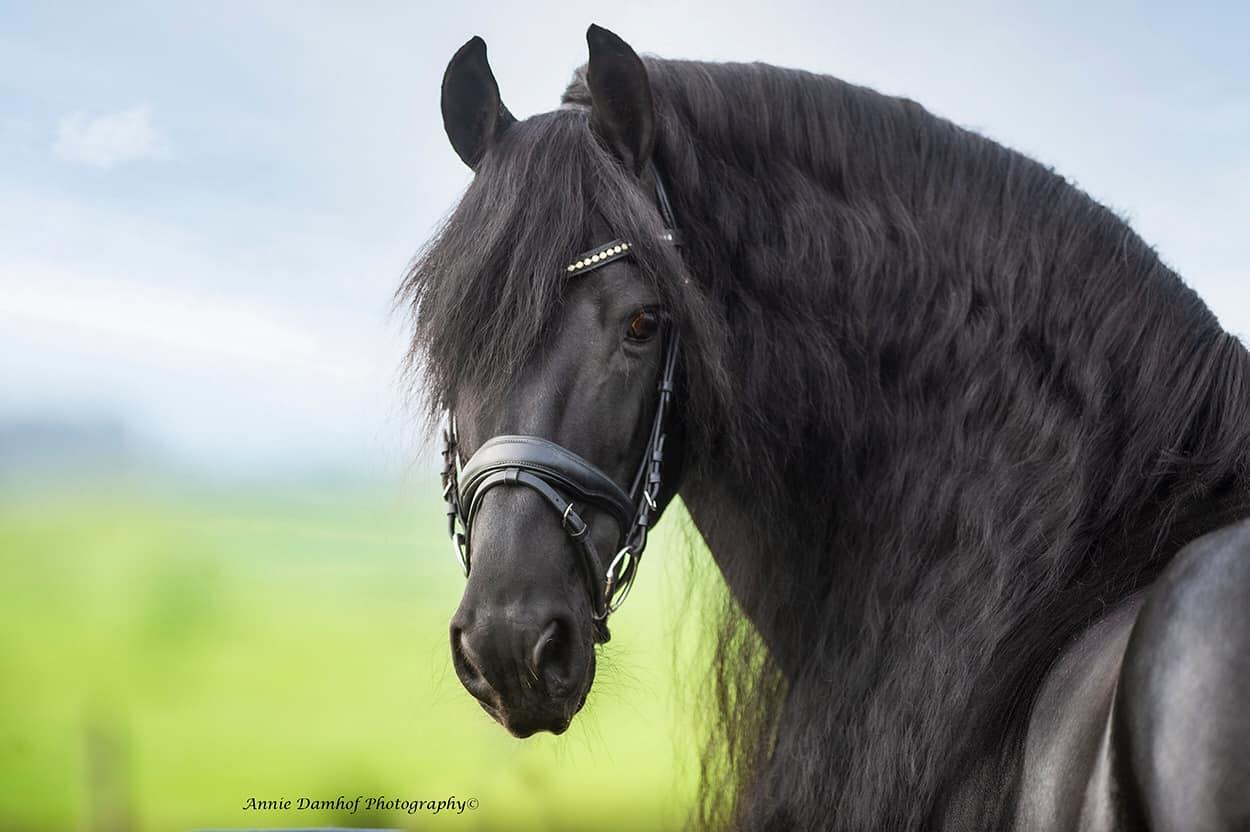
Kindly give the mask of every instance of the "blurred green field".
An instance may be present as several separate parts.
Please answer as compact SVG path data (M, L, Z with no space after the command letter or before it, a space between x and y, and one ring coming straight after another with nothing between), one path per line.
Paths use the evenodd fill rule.
M461 579L441 530L442 516L434 488L196 488L105 485L0 498L0 830L169 830L201 827L380 826L421 829L652 829L680 827L691 801L698 746L688 708L693 693L674 683L676 673L693 683L691 656L699 649L698 578L691 578L685 520L665 519L648 555L630 603L617 615L588 705L565 736L513 740L460 689L447 657L446 623L459 598ZM460 814L392 811L245 811L246 800L339 798L476 799L478 808Z

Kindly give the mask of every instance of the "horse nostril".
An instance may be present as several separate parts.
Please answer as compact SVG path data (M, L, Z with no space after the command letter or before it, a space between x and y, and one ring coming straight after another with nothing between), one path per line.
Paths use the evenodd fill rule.
M572 630L560 619L552 619L539 635L531 652L530 664L535 676L546 684L549 693L554 696L562 696L568 693L571 675L572 644L570 636Z
M454 668L463 683L474 695L478 695L478 689L486 684L483 676L464 644L464 632L461 627L455 625L451 626L451 648Z

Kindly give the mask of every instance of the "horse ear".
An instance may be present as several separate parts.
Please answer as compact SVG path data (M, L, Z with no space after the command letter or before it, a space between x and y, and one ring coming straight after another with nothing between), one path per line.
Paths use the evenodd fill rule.
M587 81L592 100L591 115L591 128L629 170L638 175L650 159L655 143L655 112L650 84L645 66L634 50L624 41L611 31L592 24L587 31L589 54Z
M445 129L453 147L462 160L471 168L475 169L493 142L515 119L501 101L498 86L487 60L486 42L476 35L461 47L451 59L443 77L441 91L441 106Z

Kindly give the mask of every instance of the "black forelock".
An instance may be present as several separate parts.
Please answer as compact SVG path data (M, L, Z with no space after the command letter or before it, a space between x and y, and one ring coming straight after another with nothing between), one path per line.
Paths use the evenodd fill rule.
M457 390L473 388L482 400L498 400L513 384L517 374L559 317L567 281L577 280L565 271L577 254L607 240L593 238L592 227L604 226L631 244L632 260L656 292L670 319L684 331L700 330L683 353L683 372L690 387L684 415L696 431L716 409L710 403L728 395L717 352L722 348L718 314L687 276L678 253L661 241L662 221L644 185L625 171L592 134L586 109L572 105L513 124L492 147L454 210L414 260L395 297L410 310L413 326L409 365L420 377L430 419L455 407Z

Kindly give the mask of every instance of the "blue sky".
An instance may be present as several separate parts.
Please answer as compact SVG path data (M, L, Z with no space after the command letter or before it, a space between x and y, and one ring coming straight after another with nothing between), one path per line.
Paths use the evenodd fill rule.
M518 116L552 108L573 68L585 59L584 29L592 21L614 29L640 50L673 57L766 61L824 72L908 98L1048 163L1123 215L1204 296L1230 330L1250 337L1250 49L1250 5L1127 4L881 3L636 3L310 4L293 2L186 4L0 2L0 419L33 414L95 414L122 419L178 456L217 466L242 467L350 462L403 468L418 445L397 377L404 327L389 315L389 298L408 260L469 180L443 135L437 101L440 76L451 53L473 33L485 36L505 100Z

